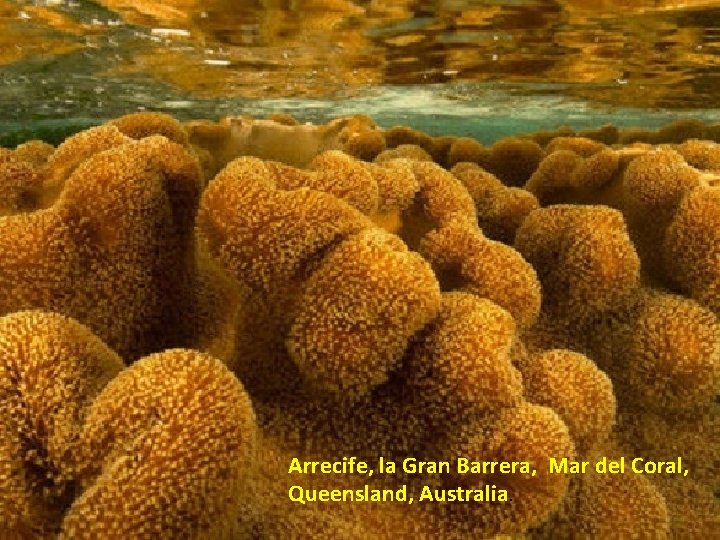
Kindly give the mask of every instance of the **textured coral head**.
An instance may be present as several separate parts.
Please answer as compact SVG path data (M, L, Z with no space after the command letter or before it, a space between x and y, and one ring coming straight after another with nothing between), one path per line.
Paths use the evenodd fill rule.
M68 511L63 522L63 538L234 538L238 503L248 496L244 485L252 468L256 430L254 413L248 396L239 382L218 359L195 351L175 349L143 358L114 378L90 406L80 436L80 455L86 458L77 482L83 489Z
M212 255L239 280L266 292L276 290L303 273L307 265L321 259L325 250L348 235L373 225L369 219L345 202L330 194L306 188L293 189L288 191L276 189L275 173L263 161L256 158L240 158L230 163L210 184L203 194L197 220L198 228Z
M652 294L646 299L638 316L633 322L629 332L631 337L625 358L626 370L622 378L628 384L634 400L654 409L688 409L707 406L720 391L720 322L712 312L689 299L669 294Z
M443 479L449 487L460 486L477 489L489 484L508 491L509 500L503 503L482 505L473 511L473 518L483 524L484 534L514 533L523 531L542 522L558 507L566 493L568 482L567 474L549 474L549 459L574 458L575 450L568 429L555 412L548 408L524 402L518 406L502 409L492 421L484 427L473 427L472 420L447 448L447 456L465 457L473 461L505 461L528 462L531 470L523 471L518 467L515 472L501 473L497 470L483 474L470 473L462 475L452 473Z
M568 427L578 452L585 452L606 439L615 421L616 401L611 381L589 358L579 353L563 349L554 349L535 354L521 361L519 366L527 399L534 403L550 407L558 413Z
M696 188L684 198L666 232L664 244L665 267L669 275L688 295L720 315L720 187Z
M453 292L444 294L440 311L437 318L424 330L422 338L410 356L408 383L426 395L426 400L430 403L436 401L441 403L437 410L447 410L440 421L447 422L445 415L465 415L468 410L475 412L485 412L519 404L522 398L522 382L520 374L511 363L511 353L516 339L515 322L509 313L492 302L468 293Z
M518 230L515 246L525 258L535 267L543 287L543 307L565 317L579 319L606 311L626 300L638 285L640 261L628 236L623 216L617 211L603 206L582 206L560 205L541 209L531 213Z
M305 285L300 307L287 339L287 346L292 358L309 379L324 388L351 397L364 394L377 385L386 381L389 375L399 364L411 337L434 317L440 305L439 285L429 266L419 255L409 252L400 239L379 229L366 229L341 243L327 255Z
M25 311L0 318L0 519L2 523L0 538L33 538L57 531L63 513L74 497L75 470L78 466L78 440L86 410L102 389L124 366L122 360L86 328L75 321L56 314L37 311Z

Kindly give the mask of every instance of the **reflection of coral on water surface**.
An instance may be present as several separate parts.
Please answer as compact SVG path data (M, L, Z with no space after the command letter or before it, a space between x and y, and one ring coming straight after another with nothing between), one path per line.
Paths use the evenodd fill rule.
M0 538L173 538L396 537L631 538L709 538L718 531L720 430L720 152L718 126L680 122L654 132L605 127L576 134L569 129L515 136L486 147L469 138L430 136L403 126L382 130L369 117L344 117L319 126L300 124L286 114L263 120L242 117L182 124L165 115L141 112L74 135L56 148L36 140L0 152L0 488ZM528 461L537 473L510 473L312 476L288 479L290 460L340 460L347 455L374 463L411 456L428 461ZM291 503L286 490L296 482L308 488L377 489L505 489L508 502L385 504ZM681 455L690 475L549 474L549 459L590 460L622 456L669 462Z
M101 0L94 2L0 0L0 67L20 61L48 63L47 79L52 79L54 60L58 62L56 77L64 75L69 63L74 76L89 63L95 67L100 94L89 93L87 99L101 99L113 90L109 80L132 85L145 76L181 92L161 100L181 101L190 96L225 100L233 98L282 99L291 96L320 97L362 95L378 85L500 82L564 85L561 94L613 105L672 108L705 107L714 101L720 87L717 78L720 41L716 26L720 11L715 0L515 0L511 2L473 0L437 1L407 0L258 0L239 2L224 0ZM61 86L56 91L72 102L80 97ZM82 87L75 78L67 79L68 87ZM166 95L167 89L154 88L155 94ZM109 113L100 108L101 118Z

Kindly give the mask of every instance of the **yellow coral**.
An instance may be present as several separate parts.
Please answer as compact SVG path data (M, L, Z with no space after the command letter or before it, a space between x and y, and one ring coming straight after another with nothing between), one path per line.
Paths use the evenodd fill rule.
M45 164L51 155L54 153L55 149L52 145L39 140L31 140L17 146L15 150L15 156L20 160L28 162L37 167Z
M445 293L438 316L424 331L424 335L412 355L409 384L423 393L428 404L439 400L438 410L449 409L447 415L464 414L464 410L490 411L519 404L522 399L522 378L511 362L513 347L516 339L515 323L510 314L492 302L467 293Z
M377 163L369 164L368 168L378 186L379 198L379 206L378 210L387 212L393 210L404 211L411 205L420 186L413 172L413 166L411 161L406 159L396 159Z
M621 157L618 152L608 148L589 146L577 146L574 139L561 138L563 144L556 145L557 149L545 157L524 187L535 194L543 205L571 202L576 203L591 202L595 203L604 202L602 189L607 189L614 180L619 169Z
M429 135L405 126L396 126L384 131L387 148L392 149L404 145L415 145L420 147L428 153L432 152L433 140Z
M343 150L350 155L366 161L372 161L386 149L386 143L383 134L378 130L362 131L351 136L345 144Z
M537 143L531 140L514 137L509 137L497 141L490 149L490 155L487 165L487 169L503 181L507 186L521 186L525 184L537 167L544 155L543 150Z
M109 122L108 125L116 126L123 134L134 139L141 139L153 135L161 135L165 137L169 140L183 145L187 145L189 141L188 133L180 122L168 114L156 112L140 112L122 116Z
M413 204L404 211L401 216L402 223L398 233L408 244L413 249L417 249L425 235L437 227L456 219L462 219L474 223L476 219L475 205L469 193L458 179L446 170L434 163L426 161L415 161L412 166L414 175L418 183L419 188Z
M13 528L6 535L227 537L332 534L354 538L367 533L465 538L498 534L529 537L711 535L717 520L717 395L720 383L717 258L717 145L692 139L676 146L605 147L627 137L679 142L713 127L688 122L645 134L608 128L576 134L569 128L500 141L487 150L472 139L430 136L408 128L379 129L365 116L341 118L320 126L242 117L183 125L155 113L128 116L68 139L58 150L38 142L0 153L0 191L12 215L0 218L0 313L39 306L77 317L131 360L167 346L193 346L222 358L250 390L262 429L260 463L251 463L255 424L247 393L218 361L200 352L178 349L144 358L109 381L121 368L121 360L87 330L57 315L19 314L0 319L0 351L11 351L0 371L0 487L0 517ZM509 503L406 505L297 505L287 500L287 464L292 457L320 461L354 455L368 460L416 458L530 461L538 474L401 475L409 491L493 485L509 490ZM548 458L611 456L630 453L663 461L683 454L693 477L585 476L572 479L548 472ZM336 476L338 489L398 488L397 475ZM201 183L199 161L207 175L228 164L206 187L193 229ZM35 366L69 372L73 379L35 376ZM573 203L541 209L533 194L514 186L526 184L543 203ZM301 483L323 490L327 482L309 475ZM649 264L642 278L636 245ZM172 472L153 466L172 461ZM659 284L687 297L654 289ZM75 351L80 364L62 354ZM16 375L19 363L33 368Z
M643 260L644 268L655 279L662 280L664 275L662 252L656 248L662 244L664 233L684 196L693 189L706 184L703 174L698 170L688 165L681 154L668 147L660 147L635 159L628 165L623 177L624 201L624 211L628 217L631 233Z
M720 172L720 144L715 142L690 139L681 144L676 147L676 151L681 155L689 165L703 170Z
M607 148L605 145L597 141L580 136L574 137L556 137L545 146L545 153L548 155L560 150L568 150L584 158L590 157L600 151Z
M0 148L0 216L13 214L19 211L35 209L37 202L37 197L42 185L43 176L36 165L22 157L20 152Z
M534 323L539 311L541 302L540 287L536 272L517 251L509 246L485 238L478 229L464 220L456 220L428 234L421 245L421 252L430 261L437 273L444 290L463 290L491 300L510 312L520 327L526 327Z
M654 293L646 296L637 315L632 321L627 333L627 341L617 353L616 365L622 366L620 378L635 400L650 408L692 408L709 403L720 391L720 322L714 314L693 301L678 296Z
M490 159L491 152L474 139L467 137L462 137L454 141L451 146L448 155L448 165L451 166L464 162L474 163L487 166Z
M346 201L367 215L377 210L379 202L378 186L372 175L364 164L339 151L327 151L316 156L309 164L309 168L315 172L312 183L307 187L335 195Z
M418 161L433 161L432 156L420 146L412 144L403 144L396 147L390 148L383 151L376 156L374 162L379 163L391 160L402 158L410 159Z
M239 158L226 167L211 183L203 195L198 218L198 225L207 241L211 254L219 259L240 280L269 292L281 284L287 284L306 264L322 254L324 249L347 236L373 225L368 219L349 205L331 195L314 190L302 189L288 191L276 190L272 174L263 161L256 158Z
M599 474L589 467L587 473L573 480L564 506L559 515L552 518L543 528L539 538L556 538L560 535L570 538L651 538L661 540L669 537L670 528L668 509L661 493L646 476L634 474L628 471L624 474ZM596 454L591 457L593 463L607 456ZM610 459L617 459L616 454L609 454Z
M487 484L508 490L512 495L508 502L479 505L445 505L438 510L463 533L486 536L499 533L519 533L544 521L561 503L568 487L568 477L564 474L549 474L549 459L574 458L575 450L567 428L562 421L551 409L528 403L523 403L515 407L502 409L494 420L488 426L481 428L470 423L467 427L473 431L465 432L449 443L447 451L449 456L464 456L471 460L496 461L528 461L535 473L493 474L456 476L451 474L445 481L450 485L460 484L464 487L480 487Z
M682 119L670 123L660 128L657 132L655 138L655 142L660 143L681 143L689 139L700 139L704 138L706 127L705 123L700 120L694 119Z
M66 180L81 163L96 153L128 143L131 139L123 134L116 126L103 125L95 128L88 129L70 137L63 142L48 159L47 168L48 168L47 177L44 181L43 207L51 205L62 189Z
M606 124L596 129L589 129L580 131L577 135L609 145L616 144L618 141L620 134L620 130L615 126L611 124Z

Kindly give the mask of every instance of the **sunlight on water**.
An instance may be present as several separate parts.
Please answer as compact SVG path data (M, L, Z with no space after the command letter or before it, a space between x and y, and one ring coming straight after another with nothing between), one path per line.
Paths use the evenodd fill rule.
M665 110L717 109L720 92L720 7L712 1L541 0L487 1L271 0L247 2L180 0L160 3L135 0L106 0L95 2L68 0L24 1L0 0L0 118L5 123L64 119L103 119L136 110L161 109L182 117L214 116L281 106L276 100L286 100L286 107L301 109L300 118L313 120L313 109L336 115L343 111L387 106L389 116L447 114L459 119L465 116L526 118L541 113L556 124L572 121L572 110L582 109L583 118L615 111L618 120L665 121Z

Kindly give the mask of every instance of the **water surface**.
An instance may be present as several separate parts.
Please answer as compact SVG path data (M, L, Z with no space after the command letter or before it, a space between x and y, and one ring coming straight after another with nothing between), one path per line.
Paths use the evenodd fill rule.
M345 112L369 112L382 124L402 122L435 132L441 130L488 139L510 132L567 124L579 127L605 121L649 127L686 115L715 121L720 107L720 6L718 2L697 0L526 0L502 1L454 0L273 0L237 2L228 0L151 2L136 0L56 0L34 1L0 0L0 130L8 132L31 126L83 125L142 109L164 110L182 118L217 117L227 114L261 114L285 109L305 120L319 121Z

